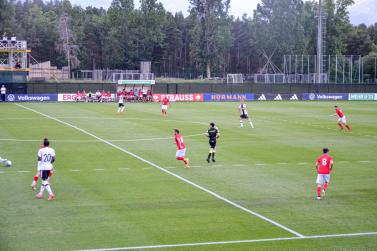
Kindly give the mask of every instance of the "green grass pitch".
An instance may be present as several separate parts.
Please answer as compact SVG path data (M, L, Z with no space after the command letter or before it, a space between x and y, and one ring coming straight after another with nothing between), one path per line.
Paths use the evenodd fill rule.
M162 118L159 104L127 104L125 114L116 115L117 104L36 103L12 104L0 104L0 156L14 161L12 168L0 167L0 251L27 250L80 250L131 247L146 247L138 250L150 250L152 246L158 246L158 250L196 251L291 250L377 250L377 102L336 102L343 110L352 129L352 133L338 132L333 108L334 102L252 102L247 105L256 129L239 128L237 103L173 103L167 119ZM56 171L51 181L52 187L57 197L55 201L37 200L30 186L36 167L37 151L43 137L48 137L57 154ZM323 147L329 147L335 163L328 192L322 201L315 201L315 162ZM205 160L208 154L208 139L202 135L213 120L221 131L217 152L217 162L209 164ZM184 169L182 163L175 160L175 147L172 128L180 128L185 139L192 168ZM232 205L193 185L207 189L241 207ZM283 226L279 227L242 209L253 211ZM283 227L294 231L309 238L300 238ZM355 237L341 234L367 233ZM147 161L167 170L170 174L152 165ZM125 151L135 154L143 160L135 158Z

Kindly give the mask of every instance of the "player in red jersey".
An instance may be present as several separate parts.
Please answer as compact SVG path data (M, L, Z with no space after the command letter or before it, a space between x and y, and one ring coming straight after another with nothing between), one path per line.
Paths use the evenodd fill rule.
M346 117L343 113L341 109L337 106L334 106L335 110L335 114L331 115L334 116L339 116L338 123L339 126L342 131L344 129L343 126L344 125L347 129L349 131L351 131L351 129L347 123L346 121Z
M168 98L166 97L162 100L162 103L161 107L162 113L164 117L167 117L167 111L169 103L170 102Z
M175 141L176 144L178 149L176 153L176 159L184 162L185 166L185 168L190 168L189 162L189 158L185 158L186 151L186 147L182 135L181 137L179 129L174 129Z
M317 184L317 199L320 200L321 198L321 190L323 194L324 196L327 189L328 189L328 185L330 180L330 172L332 171L333 165L333 158L328 154L329 150L328 148L324 148L323 151L323 155L319 156L315 165L318 173L316 182Z

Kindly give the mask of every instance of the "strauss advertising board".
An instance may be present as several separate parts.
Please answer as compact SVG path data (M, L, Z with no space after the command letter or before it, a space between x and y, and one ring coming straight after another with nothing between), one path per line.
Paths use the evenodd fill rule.
M153 94L153 101L155 102L159 102L163 100L166 96L170 101L177 102L203 102L204 98L202 97L205 95L197 93L195 94Z

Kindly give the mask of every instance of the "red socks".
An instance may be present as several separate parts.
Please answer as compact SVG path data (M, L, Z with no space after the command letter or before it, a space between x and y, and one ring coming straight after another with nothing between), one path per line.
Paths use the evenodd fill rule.
M319 185L317 185L317 196L320 197L321 195L321 186Z
M351 129L347 123L346 125L345 125L348 130L350 131Z
M184 161L184 157L178 157L175 159L179 160Z
M328 188L328 183L325 183L324 186L324 187L325 192Z
M37 174L35 177L34 175L34 181L36 181L37 182L39 177L38 176Z
M342 131L344 129L341 123L338 123L338 124Z

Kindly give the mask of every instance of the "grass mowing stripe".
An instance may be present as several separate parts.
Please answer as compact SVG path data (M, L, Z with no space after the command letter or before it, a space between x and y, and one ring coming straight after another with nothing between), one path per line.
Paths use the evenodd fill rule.
M373 235L377 235L377 232L367 232L365 233L358 233L342 234L320 235L313 236L297 237L275 238L264 239L246 240L229 241L213 242L192 243L180 244L159 245L149 246L141 246L129 247L111 248L99 249L77 250L78 251L112 251L129 250L152 249L168 248L181 247L205 246L212 245L227 245L231 244L254 243L261 242L284 241L294 240L313 239L327 238L346 237L364 236Z
M158 169L179 179L221 200L243 211L253 215L270 223L295 235L303 239L305 236L285 226L262 215L244 207L218 194L195 183L187 179L172 172L161 167L156 164L145 159L125 149L118 146L95 135L87 131L76 126L43 113L27 107L19 104L15 104L22 108L33 112L41 115L62 124L75 129L100 141L121 151L129 155Z

